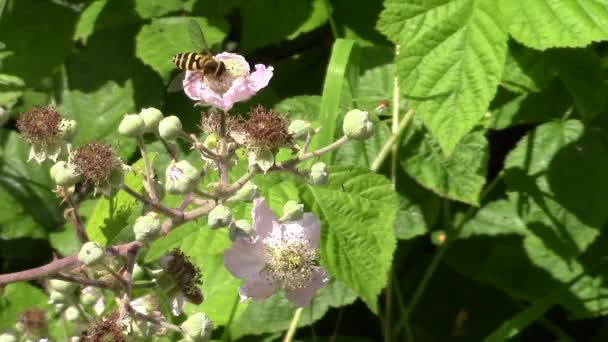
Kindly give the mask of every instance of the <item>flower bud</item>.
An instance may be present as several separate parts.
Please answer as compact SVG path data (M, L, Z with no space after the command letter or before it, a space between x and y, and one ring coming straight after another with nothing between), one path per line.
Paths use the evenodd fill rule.
M18 341L17 336L13 333L9 332L5 332L1 334L0 335L0 342L16 342Z
M158 127L158 130L161 138L165 140L172 140L176 139L179 134L182 130L182 124L180 120L177 116L170 116L161 120Z
M60 124L59 133L59 137L65 141L69 141L75 136L77 132L78 126L77 122L75 120L67 119L62 119Z
M310 170L309 178L310 182L314 185L322 185L326 184L329 176L327 167L325 163L321 162L316 162L318 163L313 164Z
M224 227L229 225L232 219L232 215L230 209L227 207L222 205L218 205L209 213L208 218L208 226L211 228L217 228Z
M140 115L144 122L144 128L145 132L155 132L157 129L161 120L163 119L163 115L161 111L155 108L151 107L150 108L146 108L141 111L139 115Z
M293 221L301 219L303 215L304 211L304 205L298 202L293 200L289 200L284 204L283 211L283 215L280 221Z
M78 260L84 264L90 266L102 262L104 258L104 250L99 243L95 242L87 242L82 246L78 255Z
M145 272L143 268L136 263L135 262L133 270L132 275L133 280L139 280L143 278L145 274Z
M57 279L50 279L48 283L49 286L52 290L63 293L70 293L74 291L78 286L78 284L70 282Z
M350 139L357 140L365 140L372 136L374 132L374 123L370 120L368 112L355 109L347 112L344 118L343 125L343 131L346 136Z
M65 300L65 295L58 291L54 290L50 292L49 297L49 304L54 304L63 303Z
M200 176L198 170L187 161L183 160L176 163L172 162L166 170L166 175L165 188L168 193L177 195L178 194L187 194L193 191L197 184Z
M310 133L311 136L315 132L310 123L310 122L302 120L295 120L291 122L288 128L288 132L291 133L294 140L305 140Z
M232 241L236 240L237 237L248 237L252 229L252 227L250 223L246 220L237 220L237 221L230 225L229 236Z
M151 212L143 216L141 216L136 219L133 229L135 235L135 239L140 242L144 243L148 243L153 241L159 237L161 230L161 223L156 213Z
M143 134L145 128L145 124L143 118L136 114L126 114L123 118L118 128L119 133L124 136L131 138L135 138Z
M183 330L186 337L188 341L199 342L205 342L210 340L213 328L213 323L209 317L204 313L200 312L192 315L184 322L180 326Z
M251 202L258 194L258 187L252 181L248 181L232 196L226 201L231 202L236 202L240 201L247 202Z
M431 242L436 246L440 246L444 244L446 240L446 232L443 230L440 230L432 232L431 237Z
M79 310L75 307L73 306L69 306L65 311L65 316L66 320L70 322L74 322L78 320L80 318L80 314Z
M203 146L211 150L216 150L219 144L219 136L216 134L212 133L208 135L207 136L203 142Z
M81 292L80 297L80 301L85 305L90 305L94 304L97 300L101 298L103 294L102 293L100 289L90 286L84 288Z
M59 161L52 166L50 170L51 177L58 186L66 187L70 187L76 184L80 180L80 176L77 172L74 165L68 162L63 161Z

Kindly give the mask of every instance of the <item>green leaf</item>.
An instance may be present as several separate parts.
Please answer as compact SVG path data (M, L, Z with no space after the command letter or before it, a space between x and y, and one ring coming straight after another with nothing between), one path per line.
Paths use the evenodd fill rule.
M404 139L405 144L399 149L399 159L404 170L420 184L438 195L474 205L479 205L479 196L485 181L486 167L488 156L488 144L483 132L475 131L464 136L449 157L445 157L438 143L419 121L414 120L414 124L408 135Z
M4 73L12 74L20 77L28 84L35 84L43 78L52 74L71 51L73 43L71 38L76 19L76 14L68 8L48 1L27 0L13 1L13 6L9 6L0 23L0 40L12 54L2 60Z
M377 311L377 296L385 285L396 245L394 226L397 210L397 197L389 181L383 177L361 169L331 168L329 184L323 187L306 186L302 191L301 197L304 202L322 221L321 264L335 277L361 296L373 312Z
M47 303L48 299L46 294L41 289L24 282L18 283L8 284L4 290L3 294L0 298L0 329L5 330L12 330L20 315L27 310L36 308L47 312L47 316L51 310L51 306Z
M608 39L608 3L599 0L515 0L510 2L514 14L510 25L509 32L516 40L530 47L541 50L553 47L582 47L594 42Z
M114 239L129 223L129 219L137 207L141 205L136 199L122 190L115 191L111 198L103 196L97 201L95 208L92 212L89 220L86 225L86 231L91 241L96 241L105 246ZM124 183L137 192L144 191L144 180L143 176L133 173L126 173ZM144 170L144 161L141 159L132 165L132 168L141 172ZM153 168L156 154L150 153L148 157Z
M509 42L509 48L504 71L502 76L501 85L514 92L537 92L546 87L552 80L555 76L554 68L555 64L548 53L546 53L528 48L511 40Z
M402 93L409 98L411 107L415 109L437 141L445 154L450 155L457 144L481 119L495 93L503 72L507 49L507 35L506 31L509 14L493 0L387 0L378 24L379 29L393 42L400 45L400 52L397 58L397 73Z
M197 17L167 17L169 18L154 19L148 24L144 25L141 30L137 35L136 42L136 56L162 76L164 83L168 83L169 79L170 73L177 68L171 62L171 57L177 53L190 52L199 52L192 43L188 31L188 25L189 20L194 19L198 22L202 29L206 40L210 48L215 44L222 42L225 37L227 30L227 26L225 22L221 21L212 22L205 18Z
M159 1L139 0L135 0L134 4L135 10L141 18L152 18L164 16L170 13L178 12L187 10L191 10L196 0L169 0Z
M141 21L134 9L132 1L118 1L96 0L91 2L81 13L74 34L74 39L79 39L86 43L91 35L96 32L104 29Z
M339 32L339 37L356 40L361 46L368 46L376 44L389 45L388 40L375 29L373 20L370 18L377 18L382 10L382 1L360 1L338 0L327 0L332 6L332 14Z
M395 222L395 232L398 239L408 240L427 233L433 226L437 224L440 216L440 207L443 200L414 181L409 175L405 174L397 173L396 182L396 186L399 196L399 210L397 218Z
M238 339L244 335L259 335L265 333L279 332L288 328L296 307L285 298L284 294L280 291L264 301L258 302L250 302L245 310L239 316L237 321L232 324L231 331L231 336ZM343 284L338 281L335 281L322 288L314 298L311 306L304 309L298 326L300 327L309 325L323 317L328 310L332 307L340 307L351 303L355 301L356 295Z

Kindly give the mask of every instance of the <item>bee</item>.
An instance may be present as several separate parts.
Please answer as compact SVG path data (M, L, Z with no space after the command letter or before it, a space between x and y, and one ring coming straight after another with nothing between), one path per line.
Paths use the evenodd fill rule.
M169 92L179 91L193 82L201 79L206 76L219 79L223 76L226 70L226 65L221 61L214 58L209 49L205 39L201 28L195 20L191 19L187 22L191 40L195 47L202 52L194 52L178 53L172 57L172 62L175 66L183 71L173 79L167 88ZM194 71L190 74L189 79L184 82L186 71Z

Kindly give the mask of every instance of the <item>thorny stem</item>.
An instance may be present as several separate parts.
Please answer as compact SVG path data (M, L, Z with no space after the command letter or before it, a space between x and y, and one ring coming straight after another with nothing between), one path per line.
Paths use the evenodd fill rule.
M177 161L179 158L178 152L176 147L164 139L157 133L155 134L157 138L163 145L165 149L169 154L173 160Z
M342 136L342 137L330 144L317 150L305 153L298 157L293 159L288 160L284 162L275 164L277 168L281 169L288 168L300 162L313 158L318 157L324 154L335 150L345 143L349 140L347 136Z
M105 263L101 263L100 265L106 270L117 280L126 288L128 285L125 278L118 273Z
M153 201L143 196L125 184L122 184L120 188L136 199L152 207L161 213L169 217L179 217L183 215L183 212L173 209L167 207L161 203L156 201Z
M146 174L146 178L148 186L148 192L153 203L158 203L158 197L156 193L156 189L154 179L154 175L153 170L148 157L143 136L139 135L136 139L140 150L140 153L144 162Z
M116 290L116 285L109 282L99 280L62 274L55 274L50 278L81 284L87 286L92 286L100 288L112 290Z
M227 194L231 194L239 190L252 178L258 173L259 169L257 165L250 167L249 171L227 188L223 191Z
M309 148L312 141L312 136L313 136L309 131L306 138L306 139L299 154L300 157L307 152L308 148Z
M205 155L206 158L216 160L220 158L220 156L211 150L206 147L199 141L195 134L191 134L189 135L183 132L181 132L179 136L183 139L191 143L192 145L192 149L196 149L198 150Z
M175 331L181 334L183 334L183 330L178 326L172 324L165 321L149 315L144 314L134 309L129 305L127 308L128 308L128 312L135 317L139 319L144 320L153 324L160 326L169 330Z
M303 312L303 307L302 309L301 307L296 310L294 314L287 332L283 340L283 342L291 342L293 339Z
M79 214L77 206L74 203L69 196L65 196L65 200L70 208L70 211L73 217L77 235L79 239L83 244L89 241L89 239L84 227L84 225Z
M391 151L394 145L403 133L407 127L413 116L414 112L411 108L401 120L398 127L396 132L390 136L382 148L378 155L372 163L370 169L375 172L379 169L382 163L386 158Z
M133 279L132 279L134 264L135 266L136 257L139 250L138 246L128 250L127 254L126 269L123 277L125 280L124 287L123 306L124 312L128 312L128 308L130 307L130 299Z
M220 150L219 153L220 157L218 161L218 167L220 174L220 184L224 185L229 183L229 164L227 160L228 155L227 151L226 130L226 115L224 112L220 112L220 121L219 134L220 138L219 145Z

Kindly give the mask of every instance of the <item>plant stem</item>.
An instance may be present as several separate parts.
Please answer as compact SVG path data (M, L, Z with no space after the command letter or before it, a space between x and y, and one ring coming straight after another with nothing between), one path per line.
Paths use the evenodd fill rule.
M66 195L65 200L70 208L72 216L73 216L76 233L81 243L85 243L89 241L89 239L78 211L77 207L68 195L67 197Z
M293 339L303 312L303 308L297 308L295 312L291 321L290 325L286 334L283 340L283 342L291 342Z
M182 330L179 326L175 325L172 324L165 321L152 316L141 313L134 309L129 305L128 308L129 313L135 317L140 319L173 331L183 334Z
M349 140L347 136L342 136L341 138L326 146L314 151L308 152L302 155L297 158L291 159L281 163L275 163L276 167L280 169L283 168L288 168L303 161L316 157L318 157L324 154L335 150L341 146Z
M148 191L151 199L154 204L158 202L154 180L154 174L146 150L145 143L141 135L137 137L137 141L140 151L140 153L144 162L146 174L146 178L148 186Z
M150 206L154 209L163 214L169 217L182 217L184 213L181 211L169 208L157 201L154 201L147 198L136 192L136 191L125 184L121 184L121 189L123 190L133 197L139 201L144 203Z
M225 342L229 341L230 339L230 328L233 320L236 314L237 309L238 305L240 302L240 296L236 296L236 300L233 304L229 317L228 321L225 326L225 329L222 335L221 340Z
M414 112L411 108L401 120L398 127L396 132L388 139L382 148L378 155L372 163L370 169L375 172L377 171L392 149L394 144L396 143L398 139L403 133L407 127L413 116Z
M87 286L92 286L112 290L116 290L116 285L108 282L93 279L61 274L55 274L50 278L81 284Z
M333 9L331 5L329 0L323 0L328 17L328 19L334 39L336 39L340 38L339 32L334 18L333 17Z
M240 178L234 183L224 190L224 193L230 195L239 190L252 178L258 173L259 169L257 165L250 167L249 171Z
M227 151L226 130L226 115L224 112L220 112L220 126L219 133L220 137L219 146L220 150L219 153L218 168L220 173L220 184L224 184L224 185L229 183L229 164L227 160L228 155Z

